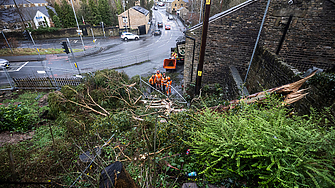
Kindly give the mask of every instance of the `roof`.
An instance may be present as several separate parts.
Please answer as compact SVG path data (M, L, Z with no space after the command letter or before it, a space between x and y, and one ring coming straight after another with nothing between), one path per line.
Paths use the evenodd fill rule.
M138 6L135 6L131 7L135 10L136 10L141 13L145 15L146 17L149 13L149 11L142 7Z
M15 0L16 3L17 4L19 5L20 4L28 4L43 3L48 3L47 1L43 0ZM14 5L14 3L15 5L14 0L3 0L2 6L3 5Z
M234 12L245 7L246 6L247 6L257 1L258 0L247 0L247 1L229 9L223 12L216 14L209 18L209 23L210 23L225 16L229 15L229 14ZM192 31L201 27L202 27L203 23L202 22L200 23L196 25L195 25L188 30L191 31Z
M40 7L23 7L22 10L23 18L26 22L27 21L33 20L34 16L35 16L37 11L39 11L46 15L48 18L49 16L46 6L38 6ZM21 22L21 19L16 9L6 9L2 10L2 20L7 23L10 23ZM47 6L49 8L55 12L54 8L49 6Z
M0 4L4 5L14 5L15 4L13 0L3 0L3 3ZM17 5L22 4L30 4L25 0L15 0L16 4L19 4Z
M187 10L188 12L188 9L184 7L179 8L177 11L179 11L183 9Z
M164 3L171 3L175 0L168 0Z
M47 1L43 0L26 0L27 2L34 3L49 3Z

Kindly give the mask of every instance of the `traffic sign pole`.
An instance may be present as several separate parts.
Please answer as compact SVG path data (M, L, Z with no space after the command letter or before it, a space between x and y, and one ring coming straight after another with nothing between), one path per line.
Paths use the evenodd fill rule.
M76 61L72 48L68 38L67 39L68 45L70 48L73 58L75 63L74 64L78 71L78 74L81 75L80 70Z

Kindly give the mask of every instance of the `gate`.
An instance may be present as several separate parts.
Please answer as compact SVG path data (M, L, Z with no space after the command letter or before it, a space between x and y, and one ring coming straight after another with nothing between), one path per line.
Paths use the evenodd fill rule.
M88 34L87 30L86 25L80 25L80 29L81 29L84 36L88 36Z
M142 26L138 26L139 31L139 35L143 35L146 34L146 29L145 25L140 25Z

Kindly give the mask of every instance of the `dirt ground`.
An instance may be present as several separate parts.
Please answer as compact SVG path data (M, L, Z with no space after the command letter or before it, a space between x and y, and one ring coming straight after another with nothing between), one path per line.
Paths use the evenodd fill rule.
M34 133L34 131L32 131L25 133L18 133L7 131L5 131L0 133L0 147L4 146L6 144L14 144L22 141L31 139L33 137Z

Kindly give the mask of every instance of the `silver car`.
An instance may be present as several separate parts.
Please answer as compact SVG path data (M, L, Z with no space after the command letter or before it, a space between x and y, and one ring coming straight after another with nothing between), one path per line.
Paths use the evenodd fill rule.
M0 67L2 68L3 67L7 67L5 68L9 67L10 64L8 60L4 59L0 59Z

